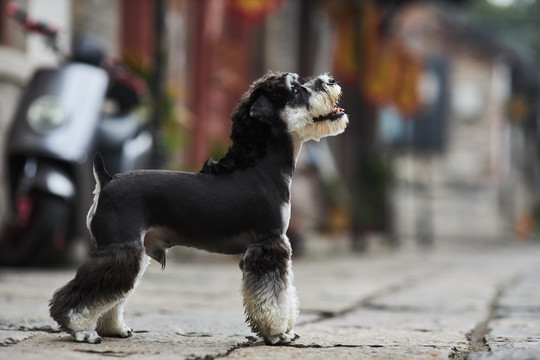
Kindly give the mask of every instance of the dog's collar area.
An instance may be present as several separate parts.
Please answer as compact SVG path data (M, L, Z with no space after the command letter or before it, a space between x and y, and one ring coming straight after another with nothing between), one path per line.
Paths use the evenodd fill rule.
M340 108L335 108L329 113L328 114L319 116L313 119L314 122L326 121L327 120L334 121L342 117L345 113L344 114L344 109Z

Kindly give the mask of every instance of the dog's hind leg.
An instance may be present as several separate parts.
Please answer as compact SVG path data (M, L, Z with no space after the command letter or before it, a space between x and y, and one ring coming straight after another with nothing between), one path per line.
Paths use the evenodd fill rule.
M289 343L299 337L293 330L296 317L298 313L298 302L293 284L293 275L291 261L291 251L290 244L286 236L281 236L262 241L251 245L243 256L240 266L243 272L242 291L247 320L253 331L260 335L266 343L272 345Z
M117 337L126 338L132 335L133 329L126 325L124 321L124 306L127 301L139 283L149 262L149 257L143 252L141 260L141 266L132 289L125 295L109 310L100 317L97 324L97 331L99 335L109 337Z
M124 311L123 306L127 299L123 299L116 304L109 310L102 315L99 319L97 323L97 331L100 336L113 337L117 337L126 338L132 335L133 330L125 324L124 320L123 311Z
M105 327L105 335L121 336L126 333L127 326L123 325L122 304L134 289L148 262L148 258L141 243L114 243L96 250L91 256L78 270L75 278L62 288L56 291L49 305L51 317L59 324L62 330L70 333L77 341L93 343L101 343L101 338L97 333ZM105 314L105 322L101 321L99 330L98 323Z

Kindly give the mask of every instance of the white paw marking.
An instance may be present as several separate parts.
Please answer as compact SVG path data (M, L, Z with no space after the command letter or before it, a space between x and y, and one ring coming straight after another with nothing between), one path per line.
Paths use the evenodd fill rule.
M132 336L133 332L133 329L128 326L124 324L122 327L122 329L119 335L120 337L125 338Z
M290 336L291 338L292 336L292 341L294 341L299 338L300 338L300 335L295 332L291 330L292 331L289 331L286 335Z
M95 344L101 343L102 339L101 338L96 331L76 331L73 335L76 341L81 342L86 342L90 343Z
M300 337L298 334L293 331L274 336L264 337L264 341L266 345L284 345L289 344L294 341Z

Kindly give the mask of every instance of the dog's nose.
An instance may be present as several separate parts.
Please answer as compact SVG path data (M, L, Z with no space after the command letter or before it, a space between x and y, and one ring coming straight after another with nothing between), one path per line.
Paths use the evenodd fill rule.
M330 77L327 81L328 84L330 85L334 85L336 82L334 78L332 77Z

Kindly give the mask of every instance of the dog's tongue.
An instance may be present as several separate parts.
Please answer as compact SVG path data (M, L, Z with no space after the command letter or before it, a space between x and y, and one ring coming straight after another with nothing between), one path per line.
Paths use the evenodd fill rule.
M331 113L334 114L340 113L345 111L344 110L343 108L335 108L337 109L333 109Z

